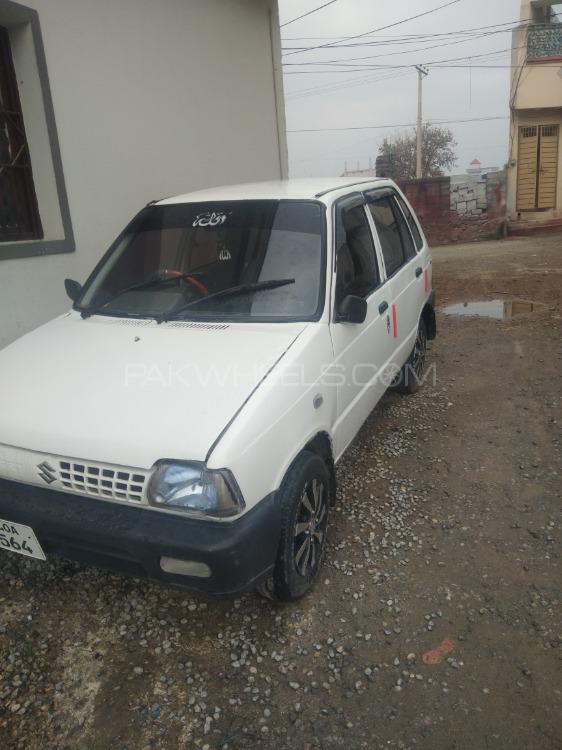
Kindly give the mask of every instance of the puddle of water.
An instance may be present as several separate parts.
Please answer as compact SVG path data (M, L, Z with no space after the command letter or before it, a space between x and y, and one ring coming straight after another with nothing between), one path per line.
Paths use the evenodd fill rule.
M489 301L474 301L449 305L443 308L444 313L450 315L470 316L487 317L501 320L510 319L518 315L528 314L544 310L546 306L541 303L531 302L520 300L505 300L498 299Z

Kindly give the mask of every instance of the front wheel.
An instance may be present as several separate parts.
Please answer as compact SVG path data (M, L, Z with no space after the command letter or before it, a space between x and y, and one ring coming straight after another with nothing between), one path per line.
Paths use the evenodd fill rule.
M412 394L418 391L421 384L425 370L425 365L427 349L427 328L424 319L421 318L419 324L415 343L412 351L408 359L398 374L395 380L392 384L392 388L400 393L407 394Z
M330 475L325 462L316 454L306 451L298 456L287 473L279 492L282 517L281 539L273 575L258 588L259 593L268 598L283 601L293 601L305 595L312 587L320 571L325 549L330 495Z

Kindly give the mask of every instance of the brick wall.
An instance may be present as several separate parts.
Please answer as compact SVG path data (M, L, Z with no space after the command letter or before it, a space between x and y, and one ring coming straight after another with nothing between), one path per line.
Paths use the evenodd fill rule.
M480 181L467 179L460 181L456 178L442 177L405 181L399 183L415 210L430 244L437 245L458 242L476 241L502 235L504 230L506 206L505 198L506 190L506 179L505 172L490 173L485 180Z

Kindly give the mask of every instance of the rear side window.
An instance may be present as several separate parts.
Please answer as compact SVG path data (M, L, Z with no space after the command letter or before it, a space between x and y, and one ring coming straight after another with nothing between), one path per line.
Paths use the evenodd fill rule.
M366 297L380 284L380 278L376 258L376 252L371 231L365 211L365 204L357 198L352 198L338 204L336 211L336 303L340 302L347 295Z
M405 216L414 240L416 248L418 251L422 249L423 245L423 240L416 221L411 211L406 203L401 196L397 196L397 200Z
M389 194L379 197L375 194L371 194L368 198L368 206L374 221L381 244L387 275L389 277L396 273L402 265L415 256L415 250L411 234L400 210L393 196Z

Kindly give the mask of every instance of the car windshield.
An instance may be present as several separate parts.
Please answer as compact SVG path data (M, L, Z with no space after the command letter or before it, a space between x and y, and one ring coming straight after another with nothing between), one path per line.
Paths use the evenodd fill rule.
M135 218L113 245L86 284L76 307L84 314L101 314L134 317L154 317L158 319L283 320L311 320L318 316L323 299L323 210L321 204L311 201L247 201L172 204L148 206Z

